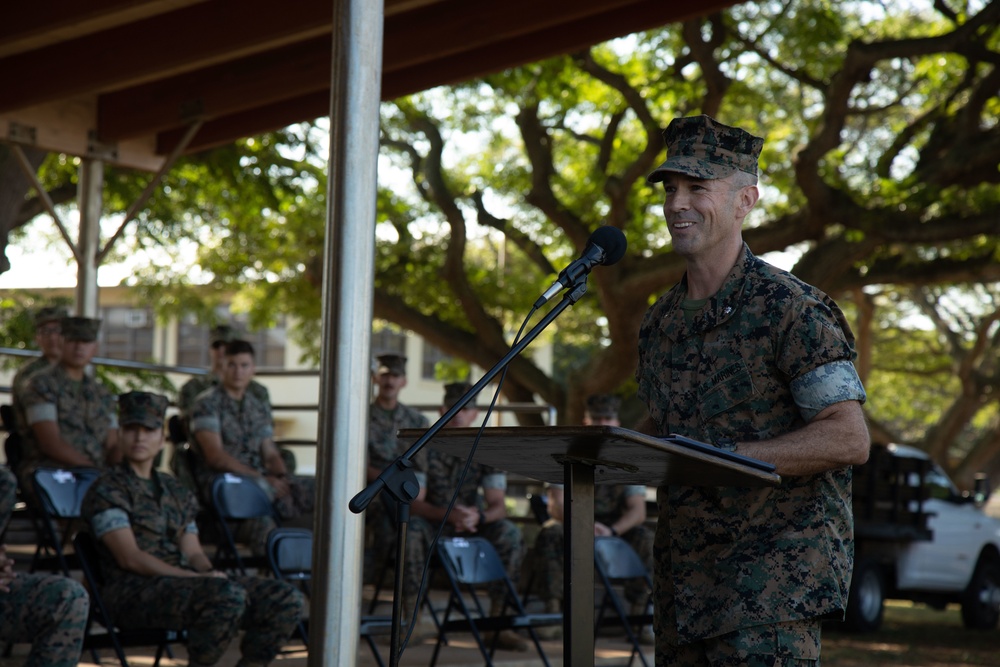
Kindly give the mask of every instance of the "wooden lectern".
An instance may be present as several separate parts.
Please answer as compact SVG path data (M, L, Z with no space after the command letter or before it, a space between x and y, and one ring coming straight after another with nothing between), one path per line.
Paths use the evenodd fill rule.
M570 427L494 427L484 429L473 458L476 462L545 482L565 484L565 535L564 664L578 667L594 665L594 484L640 484L650 486L677 484L692 486L777 486L781 481L771 465L680 436L657 438L619 427L605 426L574 426ZM443 428L426 444L445 453L467 460L480 428ZM423 434L423 429L400 430L399 440L412 443Z

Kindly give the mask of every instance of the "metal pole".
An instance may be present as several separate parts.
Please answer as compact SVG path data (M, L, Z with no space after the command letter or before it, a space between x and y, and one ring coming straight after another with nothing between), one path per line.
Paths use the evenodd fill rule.
M76 295L76 313L81 316L96 317L98 310L98 256L100 249L100 223L102 211L103 181L103 160L85 157L80 161L78 193L80 223L78 245L78 265Z
M372 316L379 112L384 10L384 0L334 0L328 210L324 257L323 308L323 341L320 384L319 446L317 454L318 499L313 560L315 585L312 600L309 666L355 667L359 645L363 530L363 517L352 514L347 507L353 493L363 485L366 453L368 398L370 391L370 332Z

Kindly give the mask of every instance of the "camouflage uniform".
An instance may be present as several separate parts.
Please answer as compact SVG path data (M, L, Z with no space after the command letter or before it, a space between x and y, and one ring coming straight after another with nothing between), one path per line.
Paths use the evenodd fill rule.
M117 624L124 628L163 627L182 627L188 630L188 652L191 660L200 664L215 664L239 629L245 630L241 643L243 660L266 663L272 660L294 629L304 610L304 598L299 590L287 582L250 576L200 577L145 576L122 569L103 543L99 541L100 564L107 583L100 592ZM197 503L193 495L172 477L153 471L149 481L138 477L127 463L103 473L89 490L83 502L82 514L98 538L114 530L130 527L140 549L176 567L192 569L179 547L179 536L185 532L197 532L195 521Z
M263 474L266 470L263 459L262 444L273 437L273 423L269 404L265 404L248 390L240 401L230 397L221 384L198 395L191 413L191 427L193 432L206 431L219 434L225 451L239 461ZM313 512L315 503L315 478L288 475L285 479L291 489L285 497L276 500L273 487L262 478L258 482L274 502L276 514L283 520L294 519ZM243 521L236 536L251 546L252 551L259 555L265 553L267 535L277 524L270 516ZM198 464L194 472L196 482L206 498L210 497L212 480L219 473L207 466L200 448L196 445L194 449Z
M73 579L60 575L47 575L18 573L8 584L10 592L0 591L0 644L24 642L33 644L24 667L73 667L79 663L89 609L89 596L83 585Z
M26 417L29 426L42 421L54 421L58 424L60 436L76 449L90 459L95 467L104 468L106 459L105 445L110 431L118 428L115 406L115 396L96 380L87 375L80 381L72 380L61 365L56 364L32 374L23 398ZM30 479L32 472L39 467L60 467L59 463L45 457L39 448L33 432L29 428L24 443L24 459L18 472L23 485Z
M214 374L210 373L206 375L193 377L182 386L178 396L178 409L186 419L190 414L198 397L206 391L219 385L222 381ZM271 404L268 389L260 383L254 380L248 386L247 391L252 394L270 410Z
M16 373L11 383L12 406L14 414L14 429L23 438L28 428L27 418L24 412L23 399L29 378L37 371L50 367L53 363L43 355L24 364ZM34 324L37 335L40 328L48 324L61 321L68 313L65 307L56 306L42 308L35 315Z
M23 403L23 398L28 389L29 380L34 373L51 367L54 364L44 357L39 357L28 362L19 369L12 380L11 391L14 416L14 430L23 438L27 436L28 424Z
M211 374L193 377L184 384L179 392L177 404L185 434L190 441L191 436L190 423L190 416L196 400L202 393L219 385L221 381L216 375ZM189 469L187 457L175 455L171 457L170 464L171 470L177 478L195 493L200 493L193 471ZM271 404L267 388L255 380L250 382L247 391L252 394L267 407L269 415L271 414ZM191 443L173 443L180 449L190 447Z
M367 450L369 466L381 471L407 450L398 441L396 434L400 429L417 428L426 429L430 422L419 411L399 403L393 411L386 411L374 403L370 406ZM366 542L370 547L374 565L378 570L393 554L396 534L395 517L395 501L384 491L370 504L365 513L366 531ZM423 448L413 459L414 469L418 483L422 486L426 486L427 449ZM411 518L410 530L414 527Z
M424 501L440 508L447 507L456 491L465 463L463 459L437 451L431 448L427 457L427 491ZM524 549L523 537L519 528L509 518L478 526L476 535L485 538L494 546L510 578L515 584L519 581ZM406 544L407 549L404 585L404 594L409 600L418 591L423 565L427 558L434 535L440 524L432 524L422 517L412 517ZM471 507L485 508L477 489L499 489L505 491L507 486L506 474L485 465L473 463L457 496L456 503ZM491 599L502 600L506 589L501 581L491 587ZM443 536L455 535L452 525L444 527Z
M3 535L12 514L17 498L17 479L11 470L6 467L0 467L0 536Z
M842 312L827 295L758 259L746 247L721 288L698 312L685 314L686 279L656 302L644 317L639 334L638 395L644 401L659 436L676 433L707 442L766 440L800 428L824 408L839 401L864 400L865 394L853 366L853 336ZM793 622L843 617L853 560L853 520L851 510L851 469L845 468L808 476L786 477L778 488L738 488L699 486L666 486L658 489L659 514L655 543L657 661L681 644L753 631L770 624L770 631L784 632ZM800 658L819 660L819 622L793 646L784 648Z
M534 581L539 596L544 600L556 599L561 601L564 597L564 526L562 522L551 519L544 524L535 541L534 552ZM595 521L610 526L622 516L627 498L636 495L645 496L645 485L609 485L603 484L595 486ZM619 536L630 544L646 565L648 571L653 572L653 532L642 523ZM648 590L645 580L628 581L625 587L625 596L631 603L641 603L646 601Z

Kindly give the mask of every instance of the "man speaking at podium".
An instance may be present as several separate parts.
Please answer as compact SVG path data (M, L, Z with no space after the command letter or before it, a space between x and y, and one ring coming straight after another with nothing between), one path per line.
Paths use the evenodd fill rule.
M654 551L656 666L782 666L819 664L821 620L843 617L853 563L854 540L851 501L851 466L866 462L870 440L861 407L866 395L854 367L853 335L840 308L826 294L755 257L742 240L741 224L758 200L757 162L764 140L703 115L672 120L664 134L668 159L647 177L665 188L664 214L675 252L686 259L686 276L647 311L639 333L638 392L650 415L638 429L653 436L682 435L776 465L783 482L778 487L738 488L713 486L711 478L696 486L665 486L658 489L659 512Z

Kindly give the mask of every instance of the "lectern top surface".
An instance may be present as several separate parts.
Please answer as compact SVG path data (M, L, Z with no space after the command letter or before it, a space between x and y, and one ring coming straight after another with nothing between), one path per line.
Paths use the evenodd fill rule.
M677 484L692 486L774 486L781 482L769 464L730 453L705 444L679 437L657 438L619 427L605 426L547 427L489 427L484 429L473 459L508 472L551 483L562 483L566 464L584 464L594 467L595 483L660 485ZM444 428L434 435L427 446L464 459L468 457L480 428ZM425 432L417 429L405 429L398 434L402 442L412 444Z

